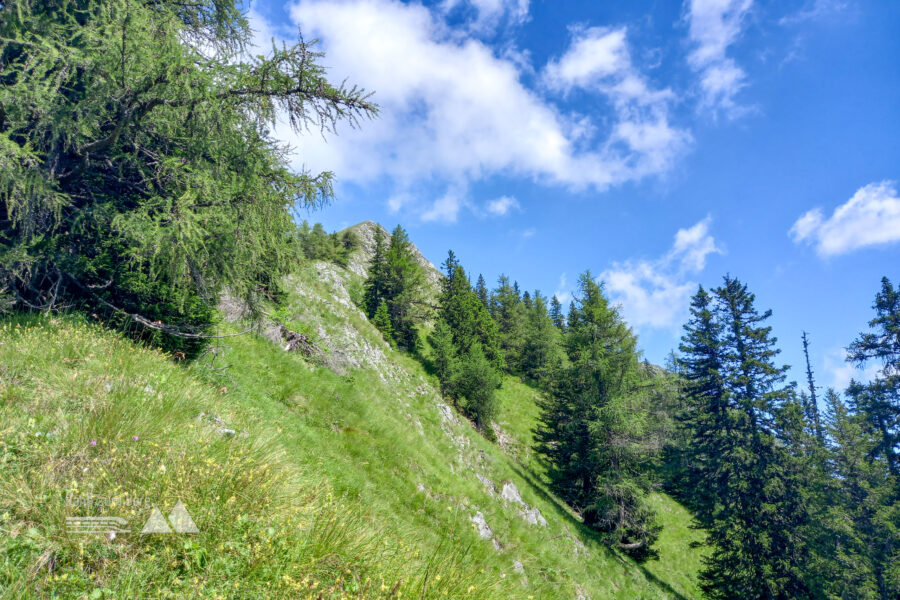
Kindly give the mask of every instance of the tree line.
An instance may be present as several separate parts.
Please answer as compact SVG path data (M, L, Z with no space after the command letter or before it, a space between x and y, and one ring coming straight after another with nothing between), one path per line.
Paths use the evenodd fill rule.
M665 370L642 361L635 336L591 272L582 274L566 315L558 298L523 290L504 275L491 290L479 274L474 285L452 250L443 264L444 278L424 356L439 380L443 394L490 439L494 434L491 423L498 409L496 391L506 374L520 377L543 391L534 448L545 461L550 486L608 543L640 560L651 558L661 527L646 498L653 489L663 488L686 504L706 536L707 550L700 585L710 598L759 598L886 599L900 597L900 511L897 455L900 432L900 292L885 278L875 300L875 317L848 349L848 361L858 365L877 360L881 368L873 382L853 381L843 393L818 387L809 360L809 336L804 332L800 340L806 357L804 386L787 381L789 366L778 363L778 341L767 324L772 311L759 309L747 285L729 275L711 291L701 286L693 297L679 348ZM407 292L389 297L376 295L381 272L403 281L402 269L381 268L369 276L370 315L379 321L379 306L394 306L379 327L385 332L407 312L395 308L418 296L407 290L419 276L391 286ZM395 337L404 347L421 354L423 342L416 335ZM397 248L410 246L400 227Z

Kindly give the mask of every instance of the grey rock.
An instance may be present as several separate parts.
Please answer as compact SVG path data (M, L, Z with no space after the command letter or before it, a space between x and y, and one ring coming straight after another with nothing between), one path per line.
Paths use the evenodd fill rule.
M493 538L493 531L487 523L482 513L479 510L475 515L471 516L470 520L474 525L480 537L484 539L489 539Z
M504 482L499 496L504 500L522 506L526 506L516 486L511 482Z

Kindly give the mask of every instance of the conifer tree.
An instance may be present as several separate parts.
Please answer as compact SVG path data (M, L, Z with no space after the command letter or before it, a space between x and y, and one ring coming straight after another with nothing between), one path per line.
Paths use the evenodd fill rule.
M377 108L360 89L330 84L320 63L322 55L303 40L250 52L251 29L242 3L231 0L162 1L148 0L83 0L65 3L13 0L0 3L0 78L0 238L6 251L0 253L0 284L22 310L51 310L65 305L82 308L149 341L174 350L198 352L211 325L220 294L226 287L255 311L263 300L278 297L280 280L295 260L293 210L325 204L333 197L332 173L292 172L285 149L269 132L280 114L295 129L333 129L337 122L373 116Z
M394 345L393 330L388 312L386 299L382 299L372 318L372 322L375 327L381 331L385 338L392 345Z
M391 234L391 238L386 247L380 228L376 228L375 239L376 245L366 284L365 302L368 316L372 318L383 300L386 304L394 339L402 347L413 352L417 347L416 323L421 315L421 299L424 277L422 269L415 259L407 233L399 224Z
M555 295L551 298L550 307L550 316L555 326L562 331L566 331L566 321L562 311L562 306L557 296Z
M498 285L492 296L492 314L499 328L501 344L506 365L509 371L515 373L521 372L521 359L525 336L526 312L517 284L511 285L507 276L501 275L498 280Z
M554 325L547 311L545 298L541 296L540 291L535 291L531 305L527 312L527 319L520 363L522 374L542 387L546 386L562 365L565 359L562 344L562 334Z
M900 449L900 289L895 289L887 278L883 277L881 290L877 293L873 307L876 315L869 323L871 331L862 333L848 348L848 359L852 364L863 365L872 360L881 362L881 367L874 381L867 385L855 383L849 391L852 408L867 419L869 426L882 438L877 451L887 462L891 475L900 481L900 465L897 460Z
M490 294L483 276L479 273L475 288L476 295L486 309L490 309Z
M432 346L432 360L443 391L467 417L474 421L478 429L491 440L494 435L489 423L497 410L496 389L500 384L499 370L503 364L503 356L496 324L485 306L472 289L464 270L451 250L443 265L447 276L443 282L437 323L429 339Z
M885 458L873 458L881 436L871 428L864 414L854 414L832 389L826 395L828 437L833 441L830 462L833 469L827 506L828 513L822 523L827 537L823 549L828 560L824 562L824 591L828 598L886 600L900 597L900 538L898 534L900 515L895 488L888 476Z
M770 327L764 325L772 311L760 314L754 306L755 298L741 282L726 275L723 285L715 290L716 315L722 327L722 380L729 402L730 437L719 442L725 448L720 464L724 485L717 491L708 529L709 541L716 547L707 560L700 579L704 591L713 598L806 598L811 594L802 577L808 562L808 546L801 536L808 519L782 449L776 442L778 409L792 396L791 388L783 384L787 367L777 366L773 361L778 352Z
M366 313L369 318L373 317L382 300L386 298L387 269L385 239L381 226L375 228L374 237L375 246L373 256L369 266L367 279L365 285L364 303Z
M458 365L457 352L453 339L452 331L447 323L443 318L439 318L436 322L433 330L429 337L429 341L432 349L432 363L441 385L443 395L452 396L452 384L456 381Z
M805 405L805 410L807 414L807 418L812 422L817 437L820 443L824 443L824 434L819 415L818 404L815 381L810 363L809 352L809 341L807 333L803 330L802 335L802 345L805 359L807 383L809 392L808 401Z
M729 401L724 382L722 326L715 317L711 295L701 286L691 300L690 319L684 327L685 332L679 347L681 354L677 361L679 372L685 380L685 406L678 418L687 429L689 442L682 450L679 489L692 507L698 521L705 526L710 526L717 499L724 496L727 472L719 463L727 456L726 451L733 442L733 415L729 409Z
M650 450L645 442L647 412L641 388L641 376L636 349L636 339L588 271L579 280L578 307L573 311L567 336L569 367L560 371L549 397L540 404L542 410L536 435L536 450L546 459L552 487L571 505L582 513L586 524L603 532L608 542L640 558L648 556L659 531L654 515L644 500L651 483L644 465Z

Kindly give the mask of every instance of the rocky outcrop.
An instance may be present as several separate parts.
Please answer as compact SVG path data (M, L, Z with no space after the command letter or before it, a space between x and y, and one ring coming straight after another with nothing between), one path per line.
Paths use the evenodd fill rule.
M386 244L390 242L391 235L384 227L372 221L365 221L349 228L356 236L360 246L358 250L352 255L347 268L357 275L364 278L368 276L368 269L375 252L375 232L380 229ZM419 250L413 243L412 252L414 257L425 273L426 289L426 296L435 297L439 291L443 275Z

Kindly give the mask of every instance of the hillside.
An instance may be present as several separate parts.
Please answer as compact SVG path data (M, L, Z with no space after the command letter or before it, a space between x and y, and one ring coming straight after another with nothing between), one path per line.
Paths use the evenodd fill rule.
M546 489L541 466L530 451L538 392L511 377L503 382L497 444L488 442L439 397L434 380L415 359L391 349L354 303L361 293L372 223L356 225L364 246L347 269L320 261L301 265L286 279L287 303L276 315L285 328L271 322L254 333L222 338L194 363L177 365L158 352L137 347L105 329L70 318L8 318L0 331L0 463L6 475L0 482L0 548L6 561L0 565L0 591L4 597L340 597L609 598L696 598L699 556L690 543L699 539L687 512L664 494L652 497L664 525L657 558L640 565L599 543L572 512ZM152 503L166 515L179 498L188 507L200 531L192 536L137 536ZM124 517L132 532L112 539L66 534L64 518L89 515ZM243 332L239 307L223 302L222 335ZM88 495L117 501L92 512L70 500ZM300 353L290 331L302 334L315 348ZM122 505L125 497L146 499L140 507Z

